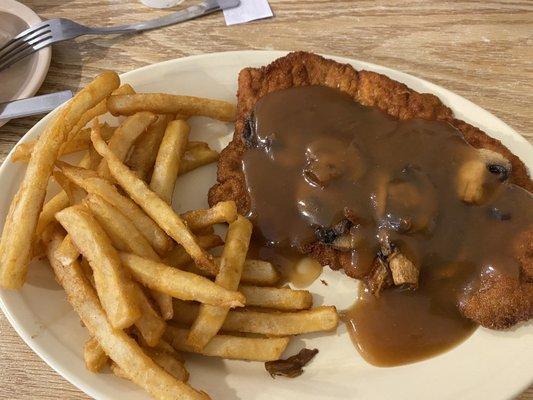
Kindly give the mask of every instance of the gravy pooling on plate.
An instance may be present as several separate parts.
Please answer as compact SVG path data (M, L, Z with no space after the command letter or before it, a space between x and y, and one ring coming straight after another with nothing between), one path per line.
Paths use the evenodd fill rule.
M320 86L307 86L276 91L265 96L255 106L245 137L247 147L242 163L251 202L250 217L254 224L257 242L282 254L305 249L318 240L348 254L352 260L346 274L365 280L366 284L353 308L343 315L359 352L372 364L387 366L402 364L425 358L448 349L471 334L476 326L460 314L458 304L481 285L483 279L501 275L517 277L521 268L514 256L513 243L518 234L533 226L533 211L530 193L515 185L506 183L509 165L499 154L486 150L477 150L465 142L457 130L446 123L416 119L400 121L375 108L362 106L340 91Z

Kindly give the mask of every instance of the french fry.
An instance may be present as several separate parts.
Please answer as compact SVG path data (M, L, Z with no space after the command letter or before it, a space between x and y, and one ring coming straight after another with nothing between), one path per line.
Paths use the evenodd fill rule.
M83 89L58 111L57 115L41 135L36 144L20 187L10 207L4 227L0 244L0 287L16 289L22 286L26 278L29 262L32 256L32 244L38 220L46 193L47 184L59 152L61 144L65 141L67 134L78 121L85 112L110 94L119 84L119 79L117 73L107 72L102 74Z
M92 194L86 198L84 203L91 211L93 215L110 237L115 247L128 251L137 251L148 257L159 259L157 255L145 238L140 233L130 220L99 196ZM143 291L142 291L134 281L133 286L141 312L141 316L135 323L136 328L137 327L149 346L153 346L157 344L163 333L165 328L165 323L153 308ZM167 309L172 307L172 299L168 296L153 291L152 295L162 310L165 310L168 319L172 318L172 308L169 312Z
M189 374L182 362L177 359L172 355L166 352L161 352L153 348L147 347L143 347L143 350L151 359L168 373L180 381L184 382L188 382ZM114 363L112 363L111 368L112 372L119 378L130 380L126 373Z
M160 227L147 215L142 210L135 202L119 193L112 183L98 176L97 172L72 166L62 162L58 162L57 165L65 175L77 185L81 187L89 193L98 195L117 208L123 214L130 219L139 231L147 239L158 254L165 254L171 249L173 245L172 241Z
M193 300L208 304L225 306L231 308L236 307L240 307L245 303L245 298L239 292L228 290L214 283L206 278L165 265L130 253L120 253L120 257L122 264L128 268L135 280L152 289L183 300Z
M139 231L131 221L116 208L101 197L91 193L86 199L85 203L110 237L115 247L123 251L127 251L143 257L151 259L155 261L160 261L159 257L145 237ZM164 319L172 319L172 297L152 290L151 295L158 304L162 315Z
M161 338L166 328L166 324L157 313L143 291L136 282L132 282L132 290L137 299L138 304L141 311L141 315L135 322L135 326L141 338L143 339L145 346L150 347L158 346ZM92 269L86 259L84 258L80 264L83 272L87 278L91 283L93 287L95 287L94 276ZM61 257L60 248L59 248L56 254L56 256L60 262L59 257ZM69 236L67 235L61 244L63 245ZM62 264L66 267L70 266L64 263Z
M189 375L188 371L184 367L183 363L177 360L167 353L163 353L157 352L150 348L143 348L144 353L149 356L152 360L154 362L169 374L179 381L186 382L188 381ZM115 376L127 380L131 380L127 374L117 364L113 363L111 365L111 370Z
M91 212L91 213L101 227L102 227L109 238L114 248L121 251L130 251L127 239L124 238L123 231L124 231L133 224L130 220L127 226L115 222L112 218L113 214L111 214L107 206L102 199L98 195L90 194L84 202L84 204ZM134 237L132 241L137 242L137 238L138 229L133 232ZM152 249L154 253L156 252Z
M64 191L61 191L53 197L47 202L44 205L39 216L35 236L35 244L38 244L44 231L52 221L55 221L55 214L66 207L70 204L68 196ZM92 160L91 153L89 150L78 164L79 167L84 168L90 168Z
M245 260L241 277L241 282L252 285L261 286L273 286L280 280L280 274L271 263L265 261L252 259ZM206 276L215 276L215 274L210 274L200 269L193 265L190 265L184 268L190 272ZM215 258L217 265L220 263L220 258ZM176 267L181 264L174 264L169 264ZM172 250L169 254L173 254Z
M196 231L218 223L232 223L237 217L237 208L234 201L223 201L208 209L202 209L194 210L181 214L182 219L186 222L187 226L193 231Z
M81 206L73 206L63 210L56 214L56 218L71 237L74 243L84 257L88 260L93 272L97 292L111 324L116 329L122 329L130 326L142 315L138 303L137 298L132 288L132 281L120 263L120 259L109 238L87 209Z
M338 325L339 318L335 307L331 306L321 306L308 310L293 312L269 313L262 313L253 311L233 312L231 318L228 322L227 327L224 324L224 329L235 331L255 333L259 333L267 335L293 335L323 331L333 331Z
M280 274L274 267L271 263L265 261L259 260L255 260L251 259L245 261L243 273L241 279L244 283L262 286L274 285L278 282L280 278Z
M156 193L166 202L171 205L172 198L182 156L185 151L190 129L189 125L184 120L174 120L169 123L158 151L150 183L150 189Z
M198 266L210 270L215 270L216 266L211 255L203 250L198 244L194 236L186 226L179 216L174 212L170 206L166 203L156 194L149 189L145 182L140 179L119 160L107 146L101 137L97 132L93 131L91 137L95 148L106 160L114 178L136 203L141 206L148 215L171 237L178 243L182 245L191 256Z
M89 161L88 166L87 166L77 165L82 168L86 168L92 170L96 170L102 159L101 157L95 150L91 143L89 147L88 152Z
M155 398L162 400L180 399L187 400L208 400L209 396L203 392L196 391L188 385L174 378L160 367L148 356L142 350L136 342L121 330L114 329L108 321L105 313L100 304L95 292L84 276L80 266L76 261L68 268L63 267L55 258L55 252L63 238L61 234L56 232L47 245L47 256L58 280L67 293L67 298L93 337L97 340L104 351L120 368L130 380L143 388Z
M86 128L79 132L76 137L63 143L60 147L59 156L71 154L88 149L92 144L90 138L90 128ZM29 162L33 149L37 140L33 140L23 143L19 143L16 147L12 157L12 162ZM115 128L110 126L105 122L101 127L101 133L104 140L108 140L114 132Z
M158 305L160 313L164 320L169 320L173 317L172 300L171 296L154 290L150 291L152 297Z
M69 200L69 205L75 205L80 203L87 194L83 189L78 186L74 184L60 171L55 170L53 173L54 180L58 183L66 194Z
M93 164L93 160L94 156L93 153L95 153L91 142L91 146L90 144L87 154L86 152L83 157L77 164L78 167L83 168L92 169L95 165Z
M203 147L207 148L209 147L208 143L201 141L190 141L187 143L187 147L186 150L189 150L196 147Z
M132 332L137 341L143 349L148 347L158 352L163 352L167 353L177 360L183 363L184 359L180 352L175 349L166 341L162 339L154 346L149 347L140 334L133 330ZM183 303L188 303L187 301Z
M203 145L192 147L187 150L182 158L179 174L180 175L184 174L202 166L212 163L218 160L219 156L219 153L211 149L205 143L205 146Z
M173 346L177 350L202 354L208 356L222 357L228 359L235 359L255 361L271 361L279 359L287 346L290 339L286 337L274 338L257 338L243 337L224 335L215 335L203 349L199 350L191 346L187 342L188 331L185 329L169 325L164 336Z
M75 205L80 203L86 195L86 192L81 188L72 183L62 172L57 170L53 172L53 174L55 180L61 187L68 197L70 205ZM79 258L80 252L72 240L71 236L67 234L58 251L58 258L66 267Z
M95 338L90 338L85 342L84 349L84 359L86 367L89 371L96 373L100 372L107 363L109 359L102 348L98 342Z
M75 205L80 203L86 195L85 191L71 182L62 172L56 170L53 173L54 178L68 196L70 205ZM68 234L63 241L58 252L58 258L66 267L76 260L77 260L80 255L79 251L73 242L71 237Z
M322 306L312 309L303 311L291 312L264 312L248 310L233 310L229 311L227 317L222 326L221 330L225 332L237 332L259 334L270 336L287 336L320 331L329 331L337 328L339 318L334 306ZM189 326L194 322L198 315L200 307L198 304L174 299L174 321Z
M239 216L234 222L230 223L226 237L226 241L220 263L220 269L215 279L215 283L229 290L236 290L240 281L244 263L248 249L252 231L252 224L245 217ZM217 333L223 324L229 310L229 307L219 307L205 304L201 306L199 315L192 326L187 339L187 343L191 346L197 349L203 349Z
M182 246L175 246L167 255L165 258L165 263L173 267L176 267L181 269L188 264L192 262L192 258L185 250ZM211 249L223 245L224 243L220 236L213 234L203 235L196 237L198 245L204 249Z
M210 226L194 231L195 234L199 236L203 236L210 235L214 234L214 228L213 226Z
M135 226L132 221L125 216L115 207L101 197L95 194L89 194L85 200L85 203L100 224L107 232L116 248L122 251L128 251L143 257L152 259L158 261L159 257L148 241L139 231Z
M175 349L166 341L162 339L154 348L161 352L165 352L171 355L176 359L182 362L184 362L184 360L181 354Z
M169 115L161 114L157 119L139 139L136 142L132 151L126 161L126 165L141 179L146 181L152 168L154 165L157 154L157 150L160 146L168 123L173 119L173 115Z
M80 255L80 253L78 249L72 240L72 237L68 234L63 241L61 245L58 250L57 258L63 265L67 266L78 259Z
M87 260L87 259L82 257L80 262L79 260L79 264L84 274L84 275L91 284L94 289L95 285L93 273L92 269ZM58 255L56 252L56 260L57 258L60 263L59 257L58 259ZM66 265L63 266L67 267Z
M43 233L45 229L51 222L55 220L55 214L61 210L69 206L70 202L67 193L62 190L61 191L44 204L39 216L35 235L36 241L41 238Z
M252 306L276 309L279 310L302 310L310 308L312 305L312 296L310 292L306 290L295 290L287 288L261 287L240 285L238 290L246 296L246 306Z
M159 93L141 93L139 94L110 96L107 101L107 107L113 115L130 115L141 110L145 110L160 114L184 114L190 116L204 116L223 121L231 122L235 120L236 112L236 108L233 104L223 101L196 97L175 95Z
M141 316L135 321L135 325L148 346L154 346L158 344L166 328L166 324L154 309L143 291L136 282L133 282L132 288L137 300L138 305L141 310Z
M174 377L180 381L187 382L189 377L189 373L185 368L182 362L171 354L165 351L162 351L156 348L145 347L143 350L160 366L167 372Z
M105 98L92 108L88 110L83 114L78 122L71 130L68 135L68 139L70 140L76 137L79 133L89 122L95 118L108 112ZM126 94L134 94L135 92L132 87L128 84L123 84L110 94L116 95Z
M139 112L125 119L115 131L108 143L110 150L122 161L127 157L128 152L133 145L136 139L155 121L156 117L155 115L149 112ZM111 177L105 160L102 160L97 169L98 174L107 179ZM101 135L101 130L99 125L95 123L93 129L97 129L99 134Z
M120 367L115 363L113 361L110 366L110 368L112 372L116 377L130 381L132 381L131 380L128 374ZM153 362L154 362L151 358L149 359Z
M139 344L143 349L148 347L158 352L162 352L166 353L170 355L177 360L183 363L184 359L180 352L179 352L170 345L166 340L162 339L154 346L151 347L147 345L143 338L136 332L133 329L131 332Z
M60 157L66 155L74 153L88 149L91 144L90 141L87 141L87 135L90 139L90 129L88 133L86 128L75 138L66 142L61 146L59 154ZM105 137L109 131L113 132L115 128L107 127L106 130L102 129L102 135L105 140Z

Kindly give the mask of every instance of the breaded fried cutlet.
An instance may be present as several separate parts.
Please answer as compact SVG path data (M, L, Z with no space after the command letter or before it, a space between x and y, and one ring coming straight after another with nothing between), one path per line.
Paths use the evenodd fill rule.
M369 71L356 71L352 66L339 63L307 52L296 52L287 55L262 68L245 68L239 73L238 88L238 113L233 140L222 152L218 164L217 184L209 190L209 201L211 205L224 200L234 200L241 214L246 215L250 209L250 201L241 164L246 147L244 135L248 118L258 100L269 93L294 87L316 85L339 89L361 105L375 107L400 120L421 119L447 122L457 129L468 143L478 149L489 149L502 155L511 165L508 181L532 192L533 184L522 161L498 141L472 125L455 118L451 110L434 95L418 93L405 85L380 74ZM476 292L458 305L465 316L486 327L494 329L503 329L533 317L533 228L517 238L514 247L515 258L520 263L521 271L518 279L486 277ZM336 270L344 269L348 275L360 279L350 269L350 254L339 251L323 241L317 240L302 250L324 265Z

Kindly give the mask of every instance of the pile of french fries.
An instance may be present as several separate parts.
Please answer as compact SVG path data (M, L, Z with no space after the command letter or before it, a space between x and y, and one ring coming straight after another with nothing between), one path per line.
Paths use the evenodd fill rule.
M0 242L0 286L16 290L24 284L30 260L45 254L57 279L90 335L83 352L87 369L98 373L108 364L116 375L131 380L157 399L209 399L208 395L189 386L181 351L231 359L270 361L280 359L292 335L335 329L339 322L335 307L312 307L312 296L308 291L277 287L281 275L270 263L246 258L253 227L247 219L238 215L234 202L222 202L209 209L193 210L180 215L173 210L171 202L177 176L217 160L219 155L205 143L189 141L188 117L199 115L226 121L235 119L235 106L222 101L166 94L136 93L129 84L121 85L117 73L107 72L97 77L60 110L36 141L20 144L13 155L13 161L27 162L27 172L11 205ZM123 119L115 128L98 120L108 112ZM77 165L67 164L60 157L80 151L83 156ZM44 204L51 178L62 190ZM214 224L228 224L225 240L214 234ZM223 246L220 257L213 256L208 250Z

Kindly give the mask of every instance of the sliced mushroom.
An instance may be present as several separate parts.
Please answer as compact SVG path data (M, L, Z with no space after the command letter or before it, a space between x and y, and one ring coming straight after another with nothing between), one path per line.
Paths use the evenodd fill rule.
M307 148L305 153L307 161L304 171L304 178L312 185L323 187L327 185L330 181L339 177L345 172L347 166L343 155L345 151L346 145L339 140L326 137L311 142Z
M332 244L336 240L338 235L333 229L329 228L318 228L314 231L316 236L319 241L325 244Z
M355 247L355 243L353 243L352 236L348 234L344 234L344 235L337 237L331 244L334 249L341 251L350 251L354 249Z
M376 257L374 264L374 268L371 274L367 280L366 284L371 293L377 297L379 297L381 291L392 285L392 281L391 276L386 261L380 257Z
M343 219L332 227L321 227L316 229L315 234L318 240L326 244L332 244L335 248L335 243L338 239L339 247L344 246L344 239L340 239L341 237L350 235L344 235L350 230L351 222L345 219Z
M438 212L436 191L434 186L426 174L418 168L414 166L408 165L402 170L400 175L388 183L386 212L385 219L389 228L398 232L402 233L423 231L432 229Z
M336 249L342 251L350 251L358 249L365 240L365 228L361 223L354 224L350 221L351 224L344 225L350 228L343 231L344 233L336 238L331 245Z
M265 368L273 379L276 376L283 376L291 378L297 377L303 373L303 367L308 364L311 360L320 351L317 349L310 349L304 348L298 353L286 359L281 359L274 361L269 361L265 363Z
M397 251L388 257L387 261L391 272L393 281L396 286L400 286L404 285L409 287L414 288L418 287L419 272L419 268L410 260L406 256L401 253Z
M353 143L348 144L340 140L334 139L330 137L325 137L311 142L305 151L306 163L303 173L306 180L310 185L321 187L325 187L333 180L343 176L353 181L357 180L364 174L365 170L361 155L356 145Z
M459 197L464 201L468 203L479 204L487 197L487 189L485 186L488 172L497 176L500 181L505 181L511 173L511 163L501 154L488 149L478 149L477 153L480 157L468 161L460 168L458 173L457 188Z
M499 175L499 180L504 181L508 178L511 172L512 168L510 161L501 154L497 152L487 149L478 149L478 153L485 164L489 172L493 174Z
M419 268L406 256L402 253L395 244L390 242L388 234L384 229L378 230L378 237L381 244L378 254L374 261L374 266L372 272L366 282L367 286L374 295L378 296L382 290L390 286L403 286L414 289L418 288L419 272Z
M480 159L474 159L466 162L459 168L457 179L457 193L460 199L464 202L478 204L482 201L484 192L483 189L484 183L486 178L487 170L485 163Z
M387 257L391 254L394 249L394 245L390 242L389 233L386 229L380 228L377 233L377 238L380 244L380 251L378 255L382 258L386 258Z

